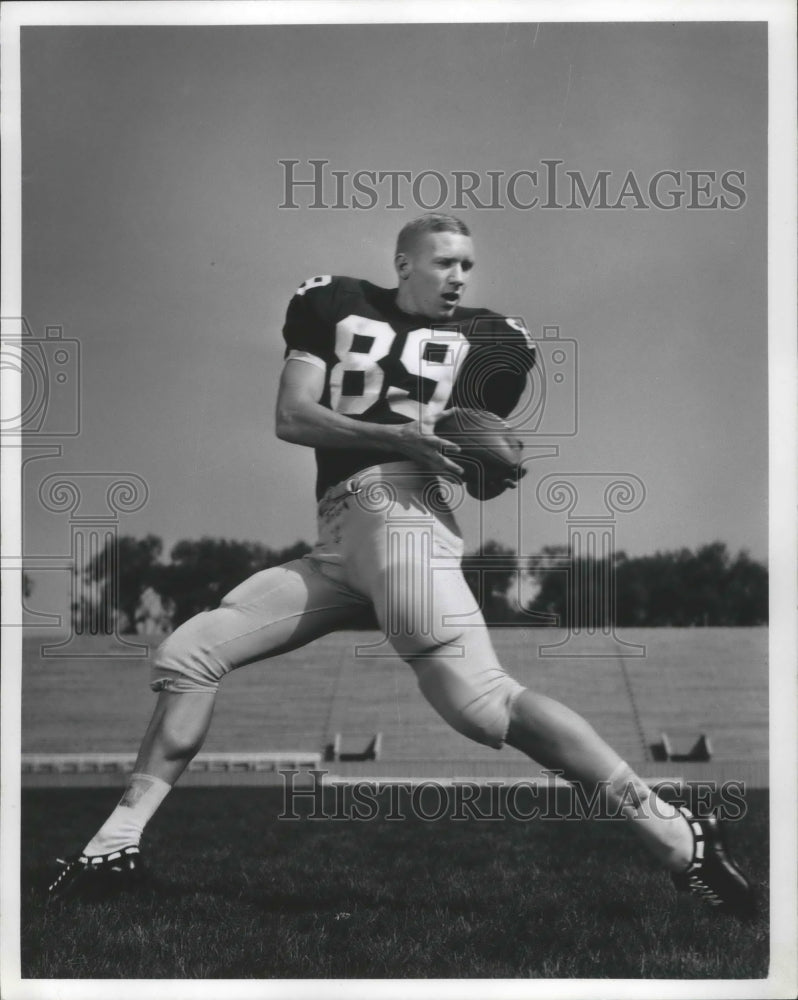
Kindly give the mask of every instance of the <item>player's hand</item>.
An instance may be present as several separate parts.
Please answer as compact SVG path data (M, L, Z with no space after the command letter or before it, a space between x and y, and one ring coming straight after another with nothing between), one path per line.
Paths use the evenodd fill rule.
M455 455L462 450L460 446L435 434L435 420L425 415L418 421L414 421L400 425L398 433L398 443L401 451L424 468L436 473L447 472L462 478L464 469L448 456Z

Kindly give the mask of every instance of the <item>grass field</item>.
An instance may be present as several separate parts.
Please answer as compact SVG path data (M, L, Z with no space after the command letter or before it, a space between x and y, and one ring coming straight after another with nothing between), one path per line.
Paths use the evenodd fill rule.
M102 820L116 797L112 790L29 790L23 793L22 964L24 978L460 978L759 978L767 976L767 793L748 792L746 819L730 825L735 853L764 895L761 915L752 925L716 915L692 899L679 896L619 821L515 820L422 820L400 806L404 820L387 820L384 812L371 822L280 819L281 789L176 789L168 798L144 841L152 856L154 884L115 903L47 904L43 890L56 855L78 846Z

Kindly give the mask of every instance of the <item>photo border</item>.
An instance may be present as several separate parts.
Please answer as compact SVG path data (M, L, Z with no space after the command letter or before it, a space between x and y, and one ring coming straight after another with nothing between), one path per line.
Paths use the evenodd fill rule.
M4 2L0 22L2 53L2 293L0 316L21 316L20 28L29 25L169 25L540 22L767 21L769 26L768 271L770 496L769 502L770 648L771 969L766 980L492 980L491 995L506 997L631 998L648 997L777 997L794 992L796 981L796 800L796 603L796 362L795 358L796 190L796 17L792 4L778 0L683 0L679 2L512 2L407 2L399 6L376 2L176 2L66 3ZM2 628L2 815L0 828L3 850L0 896L0 952L3 996L9 999L59 996L84 1000L107 997L110 988L119 1000L148 996L197 997L330 996L365 997L379 997L434 996L484 997L486 980L436 980L432 989L422 981L306 980L20 980L19 924L21 628ZM2 441L3 559L21 558L20 441ZM19 573L3 571L2 621L20 621ZM3 371L3 413L19 411L19 382Z

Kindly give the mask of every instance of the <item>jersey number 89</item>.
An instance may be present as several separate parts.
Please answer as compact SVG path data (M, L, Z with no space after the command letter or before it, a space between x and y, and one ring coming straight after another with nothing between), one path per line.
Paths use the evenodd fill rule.
M444 408L451 393L455 376L469 348L467 340L457 330L436 332L429 329L416 329L407 333L398 359L400 370L404 369L403 385L387 383L386 369L396 368L396 364L383 366L399 334L387 323L353 315L337 323L335 352L339 361L330 372L330 407L336 412L348 415L361 415L383 397L392 411L417 421L425 411L433 417Z

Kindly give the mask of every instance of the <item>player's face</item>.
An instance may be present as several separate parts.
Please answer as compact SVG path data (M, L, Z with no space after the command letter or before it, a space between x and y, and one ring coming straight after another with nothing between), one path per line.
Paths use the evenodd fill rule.
M450 318L462 297L474 266L474 252L471 238L458 233L425 233L408 254L398 254L396 264L400 279L397 302L403 310L433 319L445 319Z

